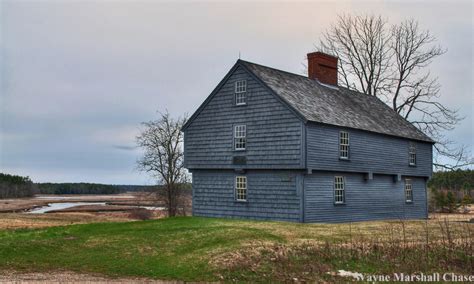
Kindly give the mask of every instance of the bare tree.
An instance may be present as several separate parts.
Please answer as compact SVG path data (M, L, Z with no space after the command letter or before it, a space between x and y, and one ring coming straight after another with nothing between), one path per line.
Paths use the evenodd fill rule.
M422 30L415 20L406 20L399 24L390 25L380 16L361 16L341 15L333 26L324 32L323 36L317 48L339 57L339 80L343 86L370 95L376 96L386 103L395 111L437 142L434 147L434 166L438 169L454 169L470 165L474 163L467 148L462 145L457 145L452 141L446 138L446 131L452 130L462 119L456 110L451 109L439 102L440 86L436 77L432 77L428 69L431 62L446 52L443 48L436 44L436 38L427 30Z
M166 113L160 113L160 119L142 123L144 128L136 138L138 146L144 150L144 154L137 162L139 169L152 175L158 182L159 186L155 192L164 201L168 211L168 216L175 216L178 212L181 194L182 189L186 182L188 177L183 164L183 159L184 155L182 146L183 140L183 134L180 130L186 121L186 117L180 117L174 120L167 111Z

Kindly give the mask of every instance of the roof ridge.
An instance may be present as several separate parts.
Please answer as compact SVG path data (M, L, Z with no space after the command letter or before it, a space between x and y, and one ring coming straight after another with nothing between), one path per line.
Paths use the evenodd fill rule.
M378 97L351 89L347 87L337 86L337 88L323 84L317 80L313 80L307 77L302 75L244 60L238 59L237 63L248 69L258 77L264 81L266 85L270 88L298 112L304 116L306 120L336 125L345 124L345 127L350 127L390 135L434 143L432 139L406 119L399 114ZM339 100L337 105L330 105L328 100L333 101L332 96L328 97L332 92L334 100ZM342 117L336 117L335 113L341 112L348 112ZM293 85L290 87L285 85L292 81L301 87ZM366 117L365 121L360 115ZM316 108L316 105L324 107ZM266 74L262 78L261 74Z
M311 79L304 75L299 74L291 72L276 68L261 64L241 59L236 60L238 61L254 65L265 68L284 73L295 76L300 77L309 81L310 82L315 82L320 86L325 87L331 89L336 89L334 87L341 89L346 90L352 93L359 95L372 96L349 88L344 86L339 85L333 87L326 84L321 83L320 81Z
M268 66L253 62L240 59L237 60L239 61L255 65L266 68L271 69L276 71L281 72L295 76L301 77L309 80L312 80L307 77L303 75L291 72L276 68Z

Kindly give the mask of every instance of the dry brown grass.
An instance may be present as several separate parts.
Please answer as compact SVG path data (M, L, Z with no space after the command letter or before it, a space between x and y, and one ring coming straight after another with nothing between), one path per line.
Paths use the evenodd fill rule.
M428 236L431 241L443 238L443 232L440 223L448 220L451 225L450 229L453 235L460 235L469 227L474 233L474 223L466 223L469 219L474 217L473 215L454 214L457 216L450 216L450 214L438 214L427 220L404 220L376 221L335 224L304 224L280 222L249 222L247 221L227 223L222 221L221 225L226 226L243 226L249 228L263 229L274 234L282 237L287 241L292 243L317 242L331 242L346 241L352 238L371 240L376 240L381 242L391 240L395 237L405 239L405 241L424 241L426 238L425 230L429 232Z
M300 224L249 222L238 224L250 228L263 229L282 237L284 241L249 242L237 250L229 252L216 252L209 265L227 271L220 275L221 279L228 281L235 279L254 281L258 275L265 275L265 279L271 279L278 282L286 282L295 280L302 281L334 281L333 276L324 276L340 269L366 273L373 270L380 274L388 274L396 272L414 273L418 271L428 272L453 271L460 273L472 273L474 269L474 223L468 223L469 216L449 216L439 215L430 220L406 221L405 220L365 222L346 224Z
M118 212L116 213L59 213L37 214L13 213L2 213L0 216L0 229L18 229L39 228L68 225L101 222L117 222L130 221L126 212Z
M37 197L27 198L4 199L0 199L0 213L6 213L21 212L38 207L45 206L49 203L76 202L101 202L114 203L118 202L128 203L132 203L136 205L148 205L150 200L147 200L147 196L142 193L126 193L124 194L102 195L37 195ZM48 197L67 198L63 200L59 199L41 199L41 197Z

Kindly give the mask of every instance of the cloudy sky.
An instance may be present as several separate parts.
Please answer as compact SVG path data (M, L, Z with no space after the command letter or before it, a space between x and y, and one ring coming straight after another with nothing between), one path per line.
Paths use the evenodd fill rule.
M442 88L442 101L453 108L458 108L465 119L450 135L455 141L472 146L474 138L473 93L473 9L471 1L420 2L404 1L274 3L230 2L88 1L0 1L0 172L27 175L37 182L77 182L82 181L121 184L151 184L152 180L134 169L139 152L135 147L134 138L139 130L140 122L156 118L156 112L167 109L173 114L192 113L205 98L235 62L240 54L243 59L298 73L302 72L306 52L312 51L322 32L342 13L363 14L380 14L393 23L412 17L418 20L422 27L431 30L448 52L432 64L431 73L439 77Z

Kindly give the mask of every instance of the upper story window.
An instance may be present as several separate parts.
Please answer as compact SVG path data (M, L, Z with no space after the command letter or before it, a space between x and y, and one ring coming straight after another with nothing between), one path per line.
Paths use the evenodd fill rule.
M239 201L246 201L247 199L247 177L245 176L236 176L235 181L235 188L236 200Z
M405 179L405 198L406 202L413 202L412 182L411 180L412 179Z
M410 142L412 143L409 144L409 165L412 166L416 165L416 147L415 143Z
M345 186L344 177L342 176L335 176L334 185L334 203L337 204L343 204L345 201Z
M235 125L234 128L234 149L237 150L245 150L246 148L246 125Z
M245 105L246 103L246 97L247 81L245 80L235 81L235 104L238 105Z
M349 142L349 133L345 131L341 131L340 133L339 142L340 158L343 159L349 159L349 147L350 149Z

